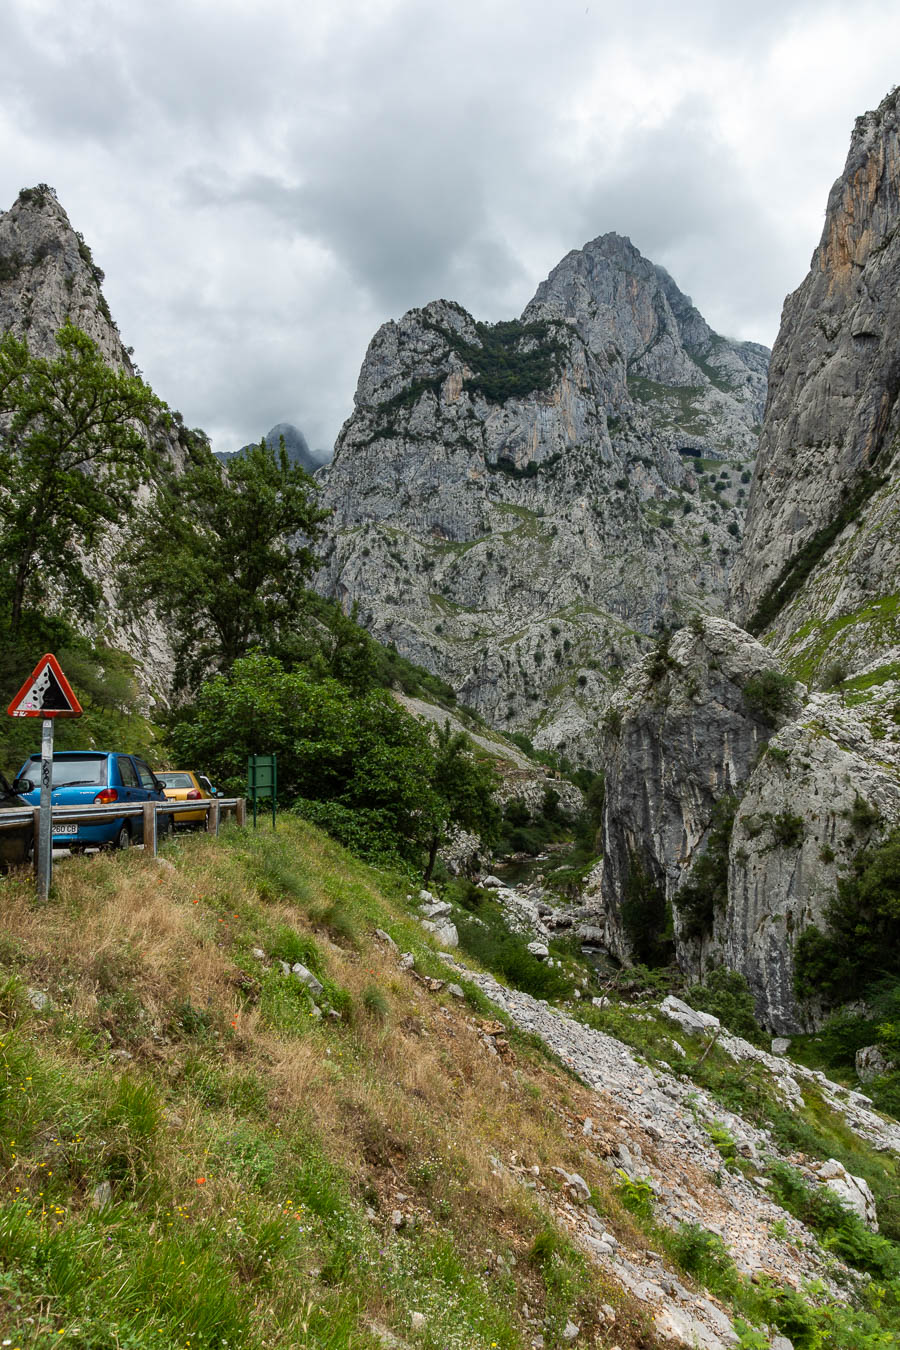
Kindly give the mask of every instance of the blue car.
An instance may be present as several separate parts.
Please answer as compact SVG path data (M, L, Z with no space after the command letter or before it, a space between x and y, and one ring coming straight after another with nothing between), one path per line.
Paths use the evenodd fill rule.
M115 752L93 751L67 751L54 753L50 800L54 806L70 806L107 805L118 802L134 805L148 801L165 801L163 785L141 757ZM141 815L126 817L103 816L95 822L53 822L53 846L77 852L89 848L109 847L124 848L143 841L143 823ZM41 756L35 753L24 763L14 787L31 805L40 805ZM172 829L172 815L163 815L158 823L160 837Z

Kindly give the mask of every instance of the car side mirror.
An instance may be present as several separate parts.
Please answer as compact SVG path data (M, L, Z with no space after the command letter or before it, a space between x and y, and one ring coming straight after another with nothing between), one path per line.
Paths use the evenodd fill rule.
M12 788L12 792L20 794L24 794L34 790L35 784L30 780L26 778L18 778L13 781Z

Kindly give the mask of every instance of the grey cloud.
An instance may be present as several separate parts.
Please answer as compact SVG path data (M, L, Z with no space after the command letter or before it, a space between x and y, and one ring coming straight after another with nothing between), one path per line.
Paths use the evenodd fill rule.
M381 321L440 296L457 299L480 318L517 314L564 252L609 229L628 234L648 256L664 265L719 330L773 341L783 294L803 278L829 183L840 168L864 80L822 25L851 11L841 0L760 0L752 6L723 6L720 0L645 0L640 17L608 0L461 0L453 7L401 0L228 0L159 0L153 5L7 0L0 13L0 123L7 146L0 172L0 208L28 181L51 181L107 273L106 294L126 338L160 394L228 449L256 437L278 420L297 421L313 446L329 446L348 412L365 346ZM742 87L780 92L768 65L786 33L820 38L828 70L829 120L804 110L804 96L819 91L823 77L811 66L787 101L750 102L742 134L758 147L761 182L739 164L721 127L723 70ZM864 97L874 103L889 86L893 0L859 0L851 12L870 71ZM794 199L813 135L821 187L789 214L772 198ZM883 41L866 43L876 23Z

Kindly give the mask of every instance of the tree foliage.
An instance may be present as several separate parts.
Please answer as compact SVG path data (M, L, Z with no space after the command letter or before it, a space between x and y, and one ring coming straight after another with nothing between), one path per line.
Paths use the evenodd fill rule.
M435 739L384 690L372 689L360 694L330 678L317 677L303 669L286 670L278 658L256 651L236 661L231 670L204 683L193 705L181 711L169 737L179 763L204 766L228 792L245 789L247 757L254 753L277 753L279 795L364 857L401 860L419 867L435 852L454 823L490 833L498 815L491 796L493 776L469 754L464 737L445 728Z
M727 900L729 847L737 805L737 798L729 794L719 799L714 806L704 851L695 861L686 880L675 894L673 902L680 915L682 935L691 938L703 938L711 933L716 911L724 908Z
M825 909L826 931L810 926L799 937L795 959L795 986L799 997L820 999L829 1007L864 996L870 988L888 977L900 977L900 830L895 830L882 844L858 852L849 874L838 881L837 892Z
M305 603L305 588L317 563L312 550L327 514L314 503L315 483L303 469L289 461L283 443L277 450L261 442L223 468L211 453L203 433L194 432L184 473L168 480L142 514L122 556L124 597L133 608L148 600L170 623L174 631L179 676L193 678L212 665L225 670L257 644L269 646L290 632Z
M139 378L107 366L95 343L82 331L68 323L56 334L57 353L52 357L33 356L26 342L7 334L0 341L0 593L0 601L10 632L18 633L27 606L40 607L52 597L87 614L99 600L99 589L83 570L83 552L95 548L105 526L132 515L137 486L150 475L152 435L165 416L165 406Z
M622 924L635 959L645 965L655 967L667 964L674 955L673 926L671 908L667 903L663 886L650 873L636 854L632 853L629 860L629 869L624 888L621 906Z

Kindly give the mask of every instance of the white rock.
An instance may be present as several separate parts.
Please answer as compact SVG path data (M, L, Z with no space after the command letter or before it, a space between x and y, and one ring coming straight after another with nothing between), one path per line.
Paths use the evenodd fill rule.
M549 949L545 943L538 941L533 941L527 944L528 952L539 959L546 959L549 955Z
M862 1082L869 1083L878 1077L890 1072L896 1067L893 1061L889 1060L884 1052L883 1048L877 1045L872 1045L862 1048L856 1052L855 1065L857 1075Z
M873 1232L878 1232L877 1211L873 1194L865 1179L851 1175L838 1160L831 1159L815 1168L817 1175Z
M423 916L428 919L435 919L447 917L451 912L452 907L449 902L437 900L431 903L421 905L420 910Z
M567 1342L573 1342L578 1336L580 1332L580 1326L568 1320L561 1334L562 1339Z
M685 1032L696 1032L720 1029L721 1025L719 1019L710 1014L694 1009L672 995L668 995L659 1006L662 1012L680 1025Z
M394 951L398 951L399 949L396 943L387 932L379 928L375 929L375 937L380 941L388 946Z
M453 923L444 919L434 921L424 919L420 921L425 929L431 932L440 946L450 949L455 949L459 944L458 931Z
M321 983L317 978L306 966L299 962L295 962L291 968L291 973L306 986L315 997L319 997L325 994L325 990Z
M771 1043L771 1054L778 1056L783 1056L787 1054L791 1044L791 1039L788 1037L774 1037Z
M112 1197L112 1189L111 1184L107 1179L97 1184L93 1189L91 1197L91 1204L94 1209L101 1210L111 1203Z
M464 990L457 983L449 983L447 986L447 992L457 999L464 1000L466 996Z

